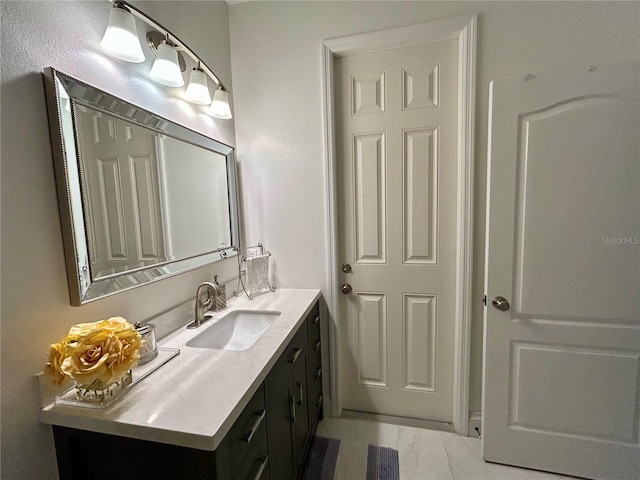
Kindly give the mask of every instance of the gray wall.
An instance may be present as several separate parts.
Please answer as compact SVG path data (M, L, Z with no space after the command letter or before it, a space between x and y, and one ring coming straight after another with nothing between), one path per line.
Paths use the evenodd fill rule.
M34 374L43 369L48 345L62 337L72 324L121 315L132 321L145 320L193 297L198 283L210 279L214 271L227 280L234 275L237 264L232 260L184 274L80 307L71 307L69 301L42 76L42 68L51 66L188 126L231 145L235 145L234 121L213 119L181 102L175 102L175 93L150 81L146 73L150 67L151 55L147 52L147 62L139 65L127 64L102 54L98 46L108 20L109 2L6 2L2 3L1 152L1 290L2 468L0 476L3 480L50 479L58 478L50 427L40 423L37 416L39 405ZM171 30L204 59L226 85L231 86L231 62L229 52L228 9L225 2L137 2L140 8Z
M472 339L471 411L479 411L481 407L482 308L484 256L488 87L490 79L640 59L638 39L640 11L638 2L394 2L249 2L230 6L231 52L234 79L238 154L242 166L243 182L252 189L246 196L246 210L256 213L246 231L249 241L262 239L277 257L278 281L279 286L321 287L327 295L326 252L325 170L323 128L321 43L326 39L473 13L478 13L477 110L476 118L475 215Z

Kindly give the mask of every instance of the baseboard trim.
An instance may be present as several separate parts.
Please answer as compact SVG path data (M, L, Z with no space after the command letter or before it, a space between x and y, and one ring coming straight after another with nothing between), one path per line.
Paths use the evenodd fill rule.
M470 412L469 416L468 429L468 437L481 438L482 436L482 416L480 412Z
M342 417L359 420L367 420L398 425L443 431L455 433L454 425L451 423L418 419L412 418L395 416L354 411L343 409L342 412Z

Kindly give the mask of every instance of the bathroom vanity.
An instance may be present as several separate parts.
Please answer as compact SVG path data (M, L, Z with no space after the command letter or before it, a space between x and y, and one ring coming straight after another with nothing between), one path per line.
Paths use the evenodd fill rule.
M216 313L210 321L194 331L183 327L157 343L162 347L180 348L180 355L136 386L117 402L103 410L89 409L52 404L40 411L41 420L53 426L60 479L89 478L100 479L260 479L284 480L298 478L303 472L317 424L322 415L323 388L322 383L320 292L316 290L291 290L278 291L257 297L252 301L245 298L232 299L227 310ZM229 312L254 309L281 313L250 348L240 351L192 347L186 344Z

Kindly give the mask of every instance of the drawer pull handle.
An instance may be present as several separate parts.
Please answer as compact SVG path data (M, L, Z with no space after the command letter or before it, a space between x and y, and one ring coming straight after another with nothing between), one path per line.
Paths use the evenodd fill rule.
M290 363L295 364L298 358L302 351L302 349L298 348L295 351L293 358L290 361Z
M319 323L320 317L321 316L317 315L313 318L312 323L312 325L317 325Z
M301 405L303 404L304 394L302 383L298 383L299 395L299 400L298 404Z
M320 378L322 374L322 368L318 368L317 372L315 376L315 379L320 379Z
M317 403L317 407L322 407L323 399L322 393L321 395L319 395Z
M268 457L266 457L261 463L261 464L254 478L254 480L260 480L268 463Z
M256 420L253 425L249 433L246 437L246 442L250 444L255 434L259 428L266 416L266 409L262 411L262 412Z
M321 342L322 341L318 340L315 345L314 347L314 351L318 352L321 346Z
M292 417L292 422L295 423L296 421L296 404L295 397L292 395L290 398L290 402Z

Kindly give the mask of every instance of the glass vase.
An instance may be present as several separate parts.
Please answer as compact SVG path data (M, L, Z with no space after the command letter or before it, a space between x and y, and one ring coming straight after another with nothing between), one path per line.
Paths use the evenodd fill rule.
M132 371L128 370L120 379L108 385L104 385L101 380L96 380L89 385L75 385L77 399L86 402L104 403L105 402L119 393L126 387L132 383Z

